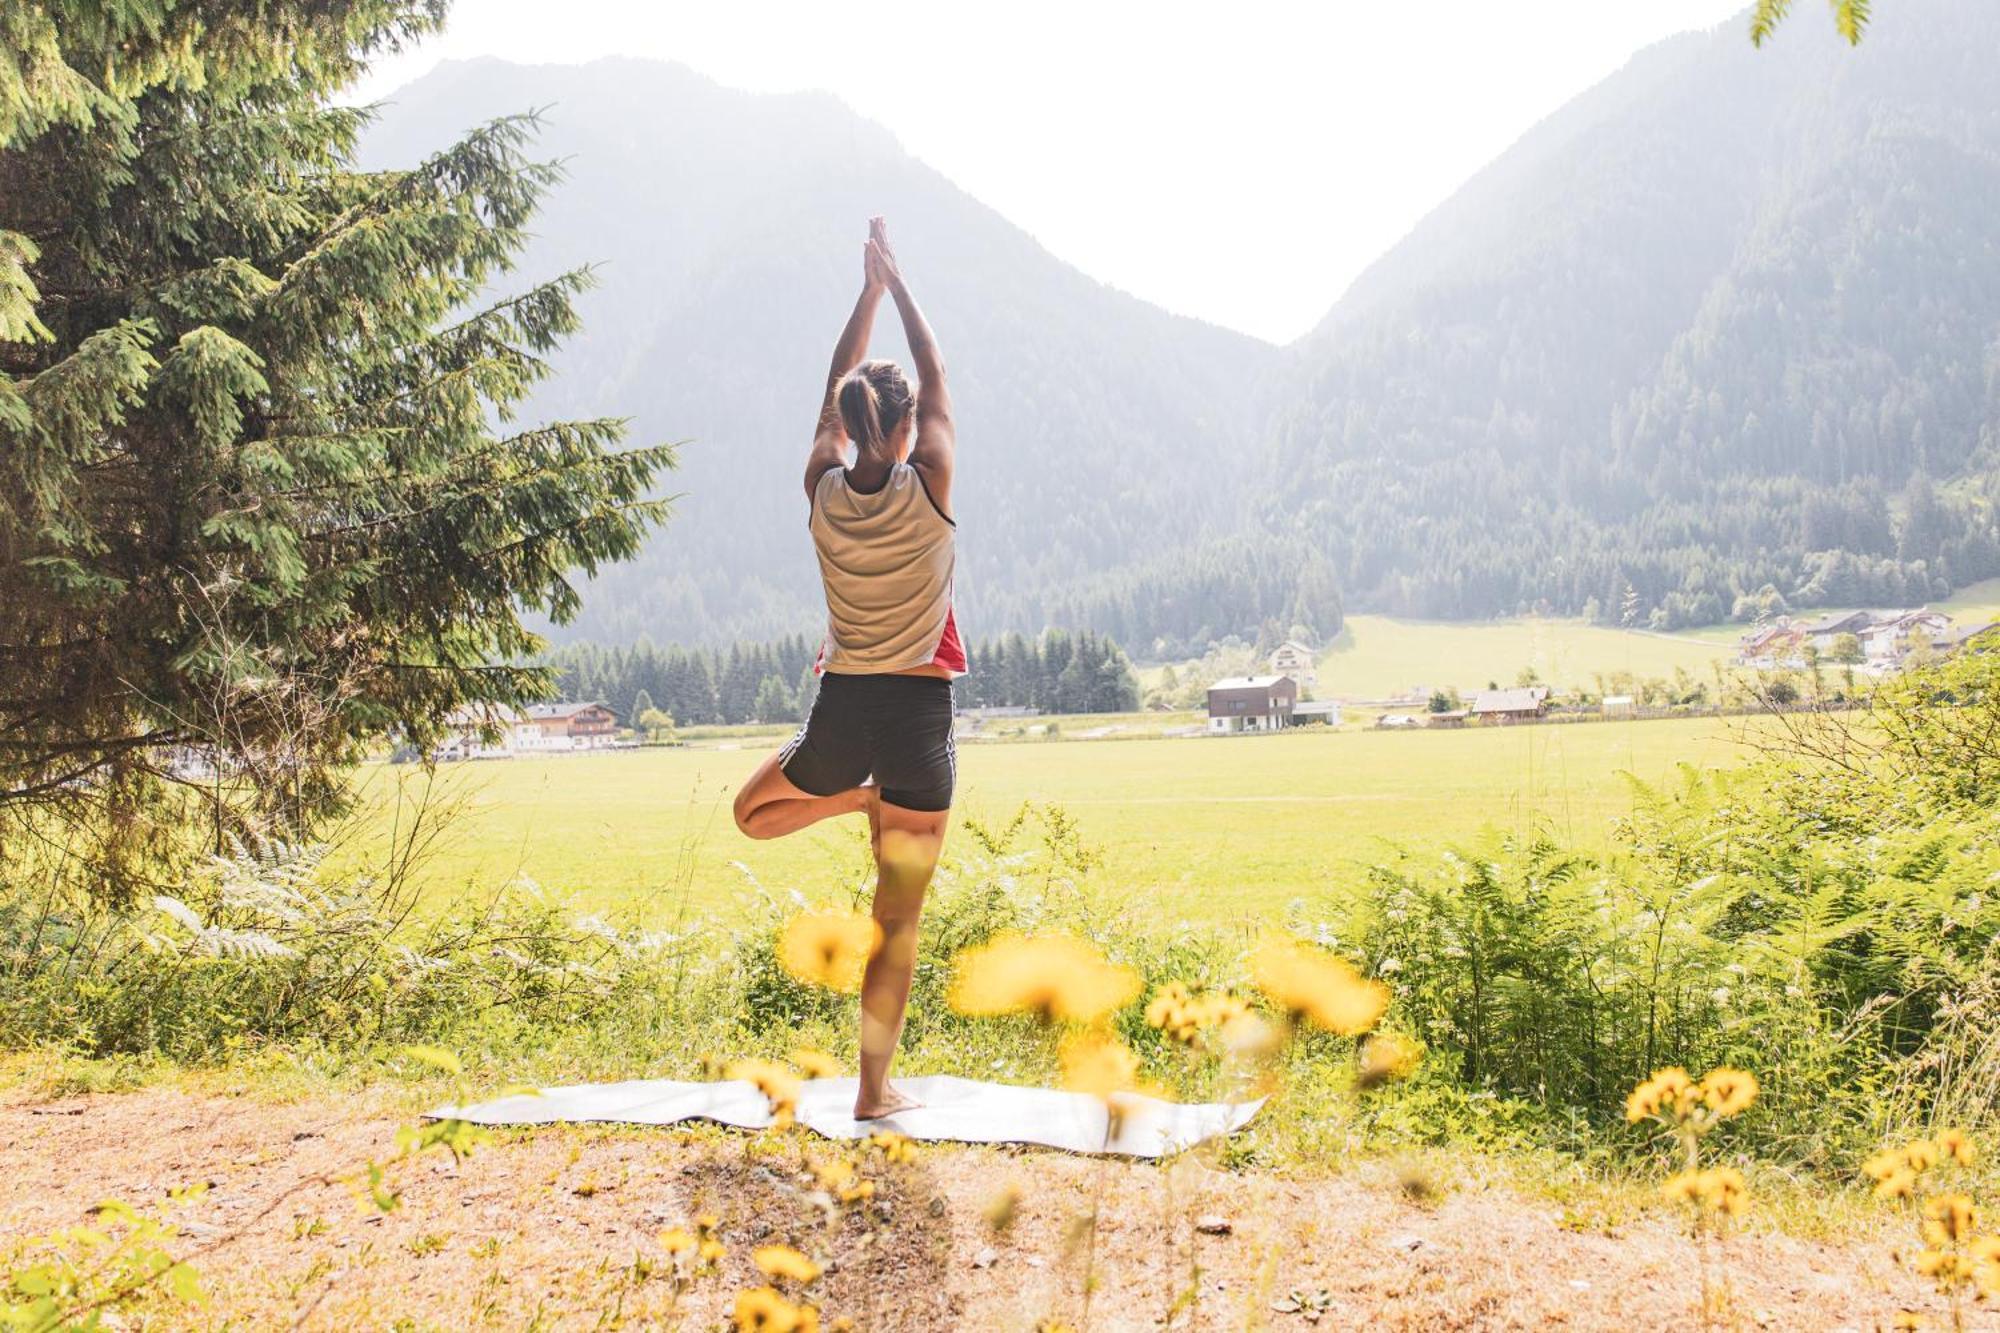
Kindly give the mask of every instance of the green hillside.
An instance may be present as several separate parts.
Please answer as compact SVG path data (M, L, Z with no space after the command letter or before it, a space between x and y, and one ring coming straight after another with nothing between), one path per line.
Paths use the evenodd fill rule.
M1575 619L1537 618L1471 622L1418 621L1368 614L1348 616L1344 631L1320 660L1317 693L1323 697L1382 698L1419 686L1470 689L1494 682L1509 686L1524 667L1558 690L1595 689L1597 675L1628 671L1644 676L1669 676L1679 667L1707 681L1715 665L1729 659L1740 627L1721 627L1715 637L1681 636L1606 628Z

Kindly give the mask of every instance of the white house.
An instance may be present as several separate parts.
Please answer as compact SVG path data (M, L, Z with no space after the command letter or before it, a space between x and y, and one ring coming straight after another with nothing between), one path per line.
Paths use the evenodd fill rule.
M1288 640L1276 648L1270 655L1268 665L1273 674L1289 676L1303 689L1309 691L1316 687L1315 655L1310 648L1293 640Z
M616 714L600 703L532 704L527 715L514 729L514 747L520 751L566 751L607 748L616 740Z
M516 752L517 731L524 721L523 715L511 707L487 704L468 704L453 710L444 720L448 733L438 746L435 757L440 762L480 759L511 758Z

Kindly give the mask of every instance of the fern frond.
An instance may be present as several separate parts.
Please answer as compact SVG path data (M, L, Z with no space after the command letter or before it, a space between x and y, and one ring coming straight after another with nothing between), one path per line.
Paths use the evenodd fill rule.
M1752 19L1750 33L1753 45L1761 47L1786 16L1790 8L1791 0L1757 0Z
M1858 45L1869 21L1871 0L1832 0L1837 28L1842 36L1852 45Z

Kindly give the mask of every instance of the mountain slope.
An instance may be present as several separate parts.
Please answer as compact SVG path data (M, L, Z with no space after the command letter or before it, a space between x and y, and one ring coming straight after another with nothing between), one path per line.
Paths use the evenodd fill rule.
M629 414L638 437L687 439L671 489L683 495L675 518L637 561L602 574L570 636L692 642L815 631L822 615L799 481L829 354L859 286L860 242L871 213L889 217L900 255L945 351L960 422L961 618L970 634L1078 623L1134 640L1160 633L1195 640L1273 615L1338 628L1338 600L1329 580L1308 581L1305 606L1293 581L1259 574L1290 555L1270 539L1243 536L1224 491L1208 484L1216 459L1246 455L1261 418L1249 405L1278 353L1264 343L1161 311L1090 280L900 149L888 134L825 95L765 96L726 90L676 64L627 60L535 68L485 60L447 65L394 96L364 148L371 163L406 163L475 122L534 107L549 107L538 150L567 161L568 180L550 195L524 268L530 273L601 261L601 285L582 302L585 331L557 356L559 373L537 405L551 413ZM875 354L907 358L891 305L876 324ZM1219 600L1185 595L1199 577L1214 577Z
M1314 332L1290 350L1261 473L1259 520L1324 551L1351 604L1444 616L1499 614L1535 605L1675 625L1751 613L1767 583L1795 603L1922 600L2000 570L1989 492L2000 392L2000 89L1988 66L2000 42L2000 10L1976 0L1913 1L1855 52L1817 24L1794 24L1763 52L1751 49L1738 24L1661 43L1525 136L1371 268Z

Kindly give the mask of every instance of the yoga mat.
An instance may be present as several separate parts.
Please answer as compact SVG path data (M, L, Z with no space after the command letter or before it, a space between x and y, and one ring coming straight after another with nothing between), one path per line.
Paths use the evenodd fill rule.
M858 1081L850 1077L806 1081L802 1086L795 1118L828 1139L855 1139L886 1128L923 1141L1032 1144L1081 1153L1155 1158L1239 1129L1255 1116L1264 1102L1182 1104L1134 1094L1120 1095L1121 1118L1114 1135L1104 1103L1086 1094L934 1075L897 1079L895 1085L923 1106L861 1123L850 1116ZM745 1129L765 1129L773 1120L764 1097L747 1081L696 1082L641 1080L560 1087L464 1106L443 1106L429 1113L432 1119L457 1118L485 1125L534 1125L567 1122L669 1125L697 1118Z

